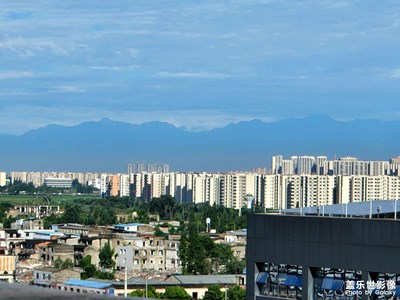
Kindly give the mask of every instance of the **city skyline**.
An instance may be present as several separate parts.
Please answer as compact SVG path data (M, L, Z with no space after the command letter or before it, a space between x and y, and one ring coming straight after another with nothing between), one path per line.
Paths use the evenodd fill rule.
M337 120L369 119L400 120L400 110L398 85L400 76L398 35L400 30L399 3L395 1L301 1L265 0L215 1L169 1L165 2L141 0L134 3L129 1L109 2L90 1L84 2L5 2L0 4L2 29L0 40L0 90L0 134L18 134L50 124L71 125L106 118L138 124L149 121L163 121L194 131L221 127L233 122L257 118L267 122L324 113Z

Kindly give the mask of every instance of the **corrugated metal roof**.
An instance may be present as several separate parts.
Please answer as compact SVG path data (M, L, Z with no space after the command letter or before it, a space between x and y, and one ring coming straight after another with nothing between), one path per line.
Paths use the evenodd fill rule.
M128 223L126 224L117 224L113 226L117 227L121 227L136 226L142 226L145 224L139 223Z
M185 285L185 284L202 285L223 284L237 284L238 282L238 277L240 277L240 275L171 275L174 277L181 283Z
M111 286L111 284L110 283L98 282L93 281L81 280L75 279L77 280L69 280L62 283L65 284L79 286L91 288L96 288L101 289L106 288Z

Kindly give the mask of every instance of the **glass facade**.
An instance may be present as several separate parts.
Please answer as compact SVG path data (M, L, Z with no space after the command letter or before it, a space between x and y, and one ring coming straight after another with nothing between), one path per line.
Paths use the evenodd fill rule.
M259 291L260 295L265 295L275 297L280 297L292 299L302 299L302 267L297 265L280 264L270 263L265 263L259 268L259 272L256 280L256 284Z

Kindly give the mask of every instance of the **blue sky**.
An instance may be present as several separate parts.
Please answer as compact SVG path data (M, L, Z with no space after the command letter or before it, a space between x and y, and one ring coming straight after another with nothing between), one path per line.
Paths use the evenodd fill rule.
M254 118L270 121L313 114L326 114L342 121L355 118L400 119L400 1L283 0L169 1L137 0L97 1L0 1L0 133L17 134L49 124L71 125L106 117L132 123L160 120L193 130L207 129Z

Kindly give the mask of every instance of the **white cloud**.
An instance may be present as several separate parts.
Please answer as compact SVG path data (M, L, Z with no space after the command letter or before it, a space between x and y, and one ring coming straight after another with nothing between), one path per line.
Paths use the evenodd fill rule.
M59 86L55 86L54 89L50 90L49 93L81 93L85 92L85 89L80 88L82 87L71 85L61 85Z
M100 65L92 65L94 66L89 66L86 68L93 70L99 70L114 71L118 72L132 70L137 68L137 66L136 65L120 66L116 65L112 66Z
M392 70L388 73L388 77L396 79L400 79L400 68L396 68Z
M53 41L38 39L28 39L19 37L17 38L13 38L4 40L0 42L0 50L6 50L14 52L21 56L26 57L32 57L42 52L49 52L55 55L66 56L68 55L68 51Z
M173 78L203 78L218 79L222 79L229 78L230 76L226 74L222 73L208 72L204 71L200 72L179 72L161 71L163 72L159 72L156 74L158 77Z
M16 71L10 70L12 71L0 71L0 80L15 79L31 77L33 77L36 75L32 72L28 71Z

